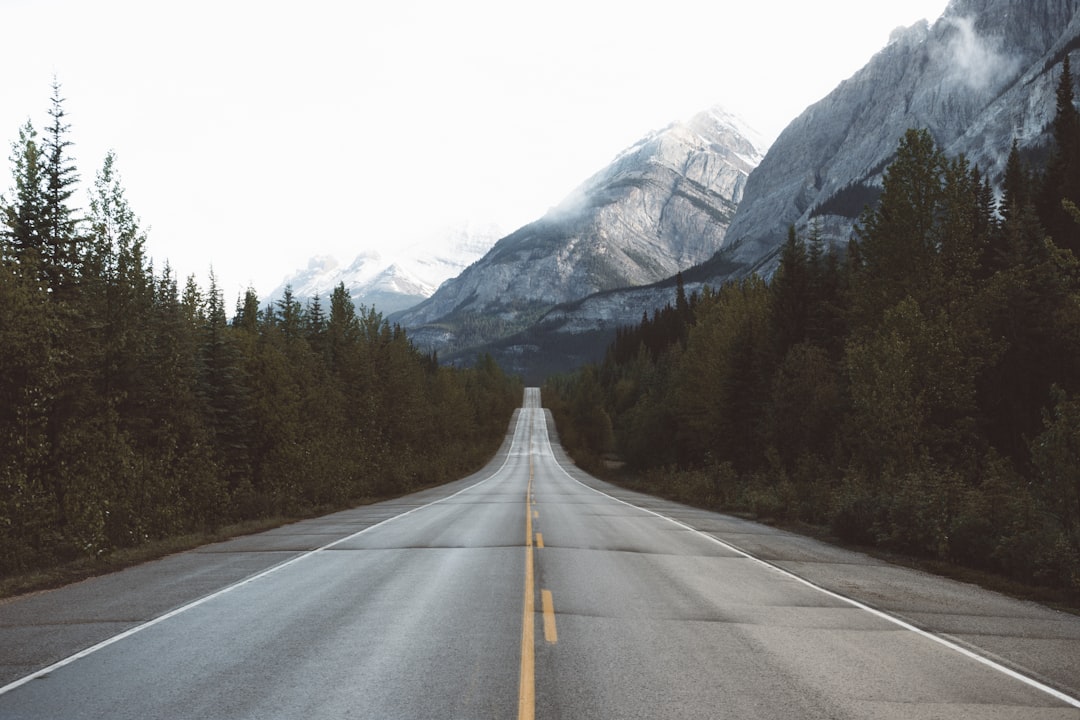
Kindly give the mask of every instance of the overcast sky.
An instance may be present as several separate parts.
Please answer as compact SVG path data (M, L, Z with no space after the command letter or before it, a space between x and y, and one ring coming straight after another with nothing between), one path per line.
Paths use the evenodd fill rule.
M947 0L738 0L547 0L528 4L505 0L388 0L384 2L187 0L182 3L109 0L0 0L2 91L0 136L9 146L27 119L43 129L54 75L60 82L83 186L76 198L86 207L86 188L111 148L131 204L149 231L149 248L159 270L167 258L182 279L193 272L204 287L212 265L230 305L248 284L264 295L314 254L334 255L346 263L363 251L380 251L424 238L461 219L498 223L506 232L535 219L645 133L720 104L772 139L803 110L863 66L898 27L941 16ZM0 184L10 198L10 162Z

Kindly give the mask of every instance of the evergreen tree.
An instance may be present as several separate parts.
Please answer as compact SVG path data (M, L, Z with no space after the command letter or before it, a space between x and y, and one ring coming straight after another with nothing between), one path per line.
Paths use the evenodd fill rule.
M346 372L357 351L361 333L355 306L342 282L332 291L330 312L327 325L327 350L332 368L340 374Z
M794 225L788 228L787 239L781 251L780 263L770 285L772 321L774 331L777 354L780 358L793 346L806 340L812 301L810 295L810 268L805 245L797 236Z
M254 336L258 331L259 321L261 314L259 307L259 300L256 293L253 288L248 288L245 293L242 299L238 301L236 311L233 320L233 327L243 330Z
M936 257L941 236L938 225L942 205L946 160L927 130L909 130L899 143L896 159L885 172L884 189L877 206L864 212L857 234L859 242L859 254L863 267L859 274L858 306L860 321L873 323L880 319L884 311L910 295L923 305L930 300L928 291L935 275Z
M103 354L100 378L103 384L103 392L111 407L136 395L135 385L147 370L143 353L148 344L143 333L152 304L153 285L143 249L147 238L127 200L115 166L115 155L110 151L96 176L89 207L87 254L83 260L85 271L82 279L84 312L96 312Z
M43 152L37 141L37 131L28 120L19 130L19 139L12 147L11 159L15 184L12 204L3 206L3 219L6 227L3 235L5 239L4 258L32 264L37 269L43 259L45 224L45 184Z
M1074 96L1075 83L1068 54L1066 54L1056 93L1056 112L1053 124L1054 149L1047 166L1038 202L1038 209L1043 225L1057 244L1080 255L1080 231L1062 204L1063 201L1080 203L1080 114L1075 107Z
M44 249L43 266L48 281L54 290L65 293L77 279L79 259L81 255L75 215L69 204L79 178L75 167L69 156L69 149L73 144L68 138L70 127L65 118L59 83L54 80L49 111L50 123L46 128L43 146L44 202L42 217L42 229Z
M285 287L282 298L277 301L275 315L277 323L286 337L291 340L301 336L303 307L295 297L291 285Z
M230 334L224 309L224 302L214 274L211 272L201 330L199 391L208 413L206 424L214 439L218 462L233 492L238 491L250 476L250 464L248 441L251 416L249 402L249 393L238 351Z

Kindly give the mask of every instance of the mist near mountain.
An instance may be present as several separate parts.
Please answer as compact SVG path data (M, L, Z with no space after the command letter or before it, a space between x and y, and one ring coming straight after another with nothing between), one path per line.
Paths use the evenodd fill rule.
M543 217L501 239L484 257L441 287L429 300L391 318L405 327L418 346L446 352L462 351L504 338L532 324L552 307L598 292L653 283L707 259L723 246L729 224L742 197L748 176L764 154L764 142L739 119L718 107L644 137L583 183Z
M926 128L948 155L963 154L995 183L999 183L1013 139L1029 157L1046 151L1048 127L1055 107L1056 66L1067 51L1076 49L1080 35L1078 0L954 0L933 27L924 22L894 32L890 41L867 65L820 101L810 106L783 131L750 179L722 253L735 267L732 278L756 272L768 275L775 269L779 248L791 224L804 234L815 221L828 240L845 245L862 208L880 192L883 171L894 157L898 141L909 128Z

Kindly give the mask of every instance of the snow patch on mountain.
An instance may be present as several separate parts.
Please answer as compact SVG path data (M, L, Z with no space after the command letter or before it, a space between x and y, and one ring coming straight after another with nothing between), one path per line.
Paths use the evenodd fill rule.
M487 252L502 234L501 229L490 223L463 221L423 240L405 245L392 252L362 251L347 265L337 258L329 255L313 256L306 267L287 276L269 295L272 301L282 297L288 286L295 297L302 302L317 296L325 299L342 282L356 304L372 307L386 315L406 309L431 296L442 283L460 273Z

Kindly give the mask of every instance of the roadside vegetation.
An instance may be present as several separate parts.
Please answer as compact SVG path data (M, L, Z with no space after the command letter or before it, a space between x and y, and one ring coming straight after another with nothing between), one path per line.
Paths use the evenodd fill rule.
M927 131L911 130L902 138L877 203L862 212L854 238L843 252L791 230L772 282L753 277L687 297L680 283L674 303L619 332L603 363L549 380L543 391L565 444L582 466L603 472L615 456L640 488L686 502L818 528L845 542L988 572L1024 585L1049 587L1080 598L1080 202L1080 124L1073 100L1074 79L1066 60L1061 76L1051 152L1037 167L1029 167L1013 146L999 199L980 171L961 157L946 157Z
M127 201L111 152L94 178L85 211L75 205L79 174L69 157L70 134L58 85L54 85L48 124L41 135L28 121L11 147L12 185L0 202L0 578L30 572L45 576L62 564L77 575L151 545L167 549L178 538L219 538L224 528L237 533L454 479L480 467L498 449L513 410L521 404L522 386L486 357L467 369L441 367L436 358L417 351L400 328L389 324L375 309L356 308L343 285L303 306L290 295L264 306L251 290L238 300L231 321L213 275L204 289L191 277L181 284L167 265L156 272L144 252L146 236Z

